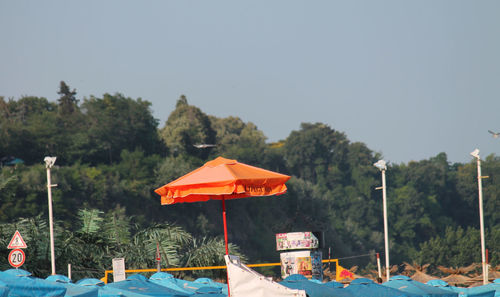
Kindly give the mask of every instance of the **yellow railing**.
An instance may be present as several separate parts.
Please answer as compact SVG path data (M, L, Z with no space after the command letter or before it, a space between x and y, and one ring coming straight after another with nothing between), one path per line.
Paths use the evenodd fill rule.
M207 266L205 267L188 267L166 268L162 268L161 271L181 271L204 270L226 269L226 266ZM282 264L278 262L276 263L271 263L249 264L246 266L250 267L260 267L279 266ZM158 269L130 269L124 271L127 273L133 273L152 272L156 272ZM114 271L112 270L106 270L103 278L100 279L107 284L108 282L108 275ZM337 268L338 263L338 259L328 259L326 260L322 260L322 263L335 263Z

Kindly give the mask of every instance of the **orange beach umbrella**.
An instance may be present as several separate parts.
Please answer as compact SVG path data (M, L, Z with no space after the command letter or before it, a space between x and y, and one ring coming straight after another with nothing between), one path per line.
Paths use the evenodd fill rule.
M222 200L223 212L224 233L226 253L228 255L228 246L226 217L225 200L258 196L262 196L279 195L285 193L287 189L285 182L289 180L290 176L285 175L249 165L221 157L215 159L206 163L201 167L155 190L155 192L161 196L161 205L188 202L196 202L212 200Z

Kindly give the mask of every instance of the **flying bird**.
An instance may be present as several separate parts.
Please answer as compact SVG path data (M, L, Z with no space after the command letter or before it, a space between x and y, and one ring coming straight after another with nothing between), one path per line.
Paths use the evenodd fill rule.
M497 133L490 130L487 131L491 134L492 134L493 138L498 138L500 135L500 133Z
M194 144L193 146L200 149L205 148L214 147L217 145L213 144Z

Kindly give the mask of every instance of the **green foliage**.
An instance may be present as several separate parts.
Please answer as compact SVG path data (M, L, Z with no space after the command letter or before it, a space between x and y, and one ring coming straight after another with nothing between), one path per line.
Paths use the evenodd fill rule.
M106 240L114 244L119 248L130 243L131 234L129 229L131 224L131 217L127 216L125 208L121 207L118 204L115 209L109 211L104 219L103 230L104 236Z
M488 226L493 227L500 225L500 212L498 211L500 208L500 157L489 155L486 159L482 164L482 172L489 177L482 180L483 186L483 195L484 219ZM478 197L475 194L474 197Z
M471 228L465 230L460 227L457 228L447 227L444 236L434 237L420 245L420 250L417 254L418 261L422 263L433 263L449 267L455 267L466 266L473 263L481 262L480 244L480 237L479 230Z
M0 106L1 110L0 123L0 135L2 140L0 143L0 156L14 156L22 159L28 164L33 164L38 162L42 162L44 156L48 154L57 147L56 141L57 137L57 130L56 105L53 103L49 103L47 99L36 97L24 97L17 101L12 100L6 101L0 97Z
M89 237L97 234L100 230L103 219L101 216L103 212L96 209L90 209L92 210L85 209L81 209L78 213L79 220L81 221L82 225L78 231L84 236L88 236Z
M16 230L19 231L28 247L25 251L26 257L26 261L23 268L31 272L35 275L48 275L50 272L50 255L49 234L48 223L40 215L27 219L20 219L16 222L12 224L8 224L4 223L0 224L0 254L3 259L7 259L8 253L11 251L6 249L10 241ZM11 268L6 260L5 261L0 262L0 269L4 270Z
M284 148L284 156L291 171L298 177L315 183L322 184L332 187L337 184L345 182L346 174L348 177L346 155L348 148L348 141L343 133L337 132L326 125L321 123L311 124L302 122L300 131L293 131L286 140Z
M232 253L239 253L251 262L276 262L275 233L298 231L324 231L327 247L333 247L333 257L355 256L373 251L383 252L382 192L374 189L380 185L380 173L372 164L383 157L358 141L351 143L345 134L320 123L303 123L284 140L267 144L265 135L251 122L245 123L240 118L208 116L181 96L163 127L158 129L158 122L151 114L150 103L139 98L135 100L119 94L77 99L75 90L62 81L59 87L59 97L54 104L45 98L27 96L17 100L0 98L0 158L14 156L24 160L26 164L0 168L0 215L0 253L7 255L6 243L17 227L29 241L27 269L39 275L47 275L50 262L48 247L46 171L42 163L45 156L57 156L57 163L52 169L52 183L59 185L52 190L56 232L57 271L64 271L68 262L72 264L76 277L101 277L104 270L110 268L112 257L124 257L129 268L155 268L154 255L159 244L164 266L221 265L224 251L220 201L161 206L155 189L184 175L219 155L252 165L291 175L286 195L227 201L228 236ZM478 261L479 218L476 163L450 164L444 152L434 157L406 164L388 164L387 183L389 234L392 263L413 262L450 266L462 266ZM500 158L492 154L482 161L483 175L490 177L482 179L486 238L492 264L499 264L500 257L496 247L500 245ZM373 264L366 258L351 263L368 267ZM194 144L215 144L215 147L197 148Z
M215 131L211 128L211 123L208 116L203 113L200 109L194 106L188 105L186 97L182 95L177 104L175 109L170 115L164 127L160 131L161 137L170 152L175 156L182 154L186 154L204 159L208 156L209 151L205 149L198 149L194 145L203 144L215 144Z
M53 155L58 157L57 165L72 164L79 161L90 164L111 163L119 161L121 151L125 149L131 151L141 149L147 155L164 152L164 148L158 136L157 126L158 122L152 115L150 109L151 103L140 99L134 100L118 94L113 95L105 94L102 99L93 96L87 99L79 106L76 97L76 90L71 91L68 85L62 81L60 85L58 104L48 102L46 98L32 97L24 97L17 101L11 100L7 101L0 96L0 135L2 139L0 146L0 156L14 156L22 158L27 164L37 164L43 161L44 156Z
M212 152L212 157L223 156L227 158L234 159L244 163L251 164L255 166L261 166L264 164L262 158L265 154L267 147L265 142L266 138L262 132L258 130L256 126L252 123L245 123L239 118L234 117L222 118L210 117L211 122L216 132L216 142L217 146Z
M161 148L160 143L156 129L158 124L151 114L150 109L151 103L140 99L134 100L119 94L112 95L108 94L104 94L103 98L90 97L89 99L85 99L81 107L85 112L87 119L87 132L85 142L81 149L85 149L86 151L81 160L92 164L107 163L112 163L118 161L121 151L125 149L131 151L133 151L139 148L148 155L154 153L160 152Z
M68 85L63 81L61 81L60 84L60 89L58 93L58 94L62 96L58 99L59 106L59 110L60 114L66 117L71 117L72 114L78 110L78 101L75 96L77 94L76 90L70 91L70 89Z
M141 269L155 267L157 244L159 248L163 267L206 266L223 265L224 241L216 238L208 238L196 239L182 228L168 223L154 224L146 228L140 228L124 215L124 208L118 207L106 214L96 209L79 209L78 214L79 229L73 231L61 228L59 223L55 223L55 232L56 270L60 273L66 269L66 264L71 262L74 280L87 277L102 277L104 270L109 269L114 257L124 257L126 261L126 267L130 269ZM36 276L45 276L50 274L50 260L49 232L46 219L40 216L28 219L21 219L13 223L6 223L0 224L0 256L6 258L9 252L6 248L15 230L19 230L28 246L26 250L26 264L22 267L32 272ZM238 245L230 244L232 254L244 256L239 251ZM0 269L5 270L9 268L7 263L1 262Z
M185 156L168 156L160 162L159 166L155 172L156 177L155 184L159 187L176 179L186 174L195 169L202 164L197 160L193 158L189 158Z
M193 236L180 227L166 223L164 224L154 224L149 227L143 229L137 230L132 239L131 245L124 255L129 266L136 269L152 267L156 265L155 258L150 255L156 255L156 249L158 243L163 264L169 267L177 267L182 265L181 258L182 258L181 251L185 246L189 245Z
M40 213L40 205L47 205L47 191L45 170L40 166L20 166L14 170L4 167L1 171L0 179L5 188L0 191L1 204L0 205L0 222L11 221L20 217L34 217Z
M224 253L220 252L225 250L225 243L223 238L211 238L203 237L201 238L194 238L184 251L184 256L182 260L183 266L188 267L225 266ZM194 277L204 277L221 278L220 271L194 271L190 273L194 279ZM233 244L228 244L229 254L239 256L242 261L247 261L247 258L239 251L239 247ZM186 277L185 272L181 276Z

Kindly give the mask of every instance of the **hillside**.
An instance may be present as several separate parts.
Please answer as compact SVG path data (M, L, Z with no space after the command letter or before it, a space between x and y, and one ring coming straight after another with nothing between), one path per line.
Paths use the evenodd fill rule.
M181 96L167 121L161 127L152 114L150 102L140 99L132 99L120 94L86 98L81 102L65 83L61 82L60 97L54 102L38 97L24 97L17 100L0 98L0 157L2 161L0 180L0 205L1 239L10 238L11 228L23 218L43 220L47 215L46 171L43 162L44 156L57 156L56 166L52 170L52 182L59 185L53 191L54 215L60 230L78 233L81 228L81 210L97 210L102 213L102 224L109 223L115 218L127 219L124 236L129 238L157 224L167 224L180 227L200 243L222 236L221 204L216 201L166 206L160 206L159 196L152 191L219 156L290 175L292 179L287 183L288 193L283 196L234 200L227 203L229 241L237 246L253 262L265 261L276 262L275 233L298 231L324 231L326 246L333 250L332 257L339 258L383 252L382 193L374 188L380 185L380 171L372 165L384 156L374 152L363 143L351 142L345 134L321 123L302 123L299 130L290 132L288 138L276 143L267 143L265 133L250 122L244 122L237 117L218 118L208 115ZM444 151L431 159L405 164L389 164L387 172L388 211L391 263L415 262L446 266L458 267L481 261L480 250L476 163L450 164ZM482 161L483 175L489 176L483 183L486 242L492 265L500 263L500 157L491 154ZM374 263L374 258L362 257L347 261L369 267ZM215 147L197 148L196 144L215 144ZM8 250L1 246L0 252L7 258ZM35 265L43 265L45 258Z

